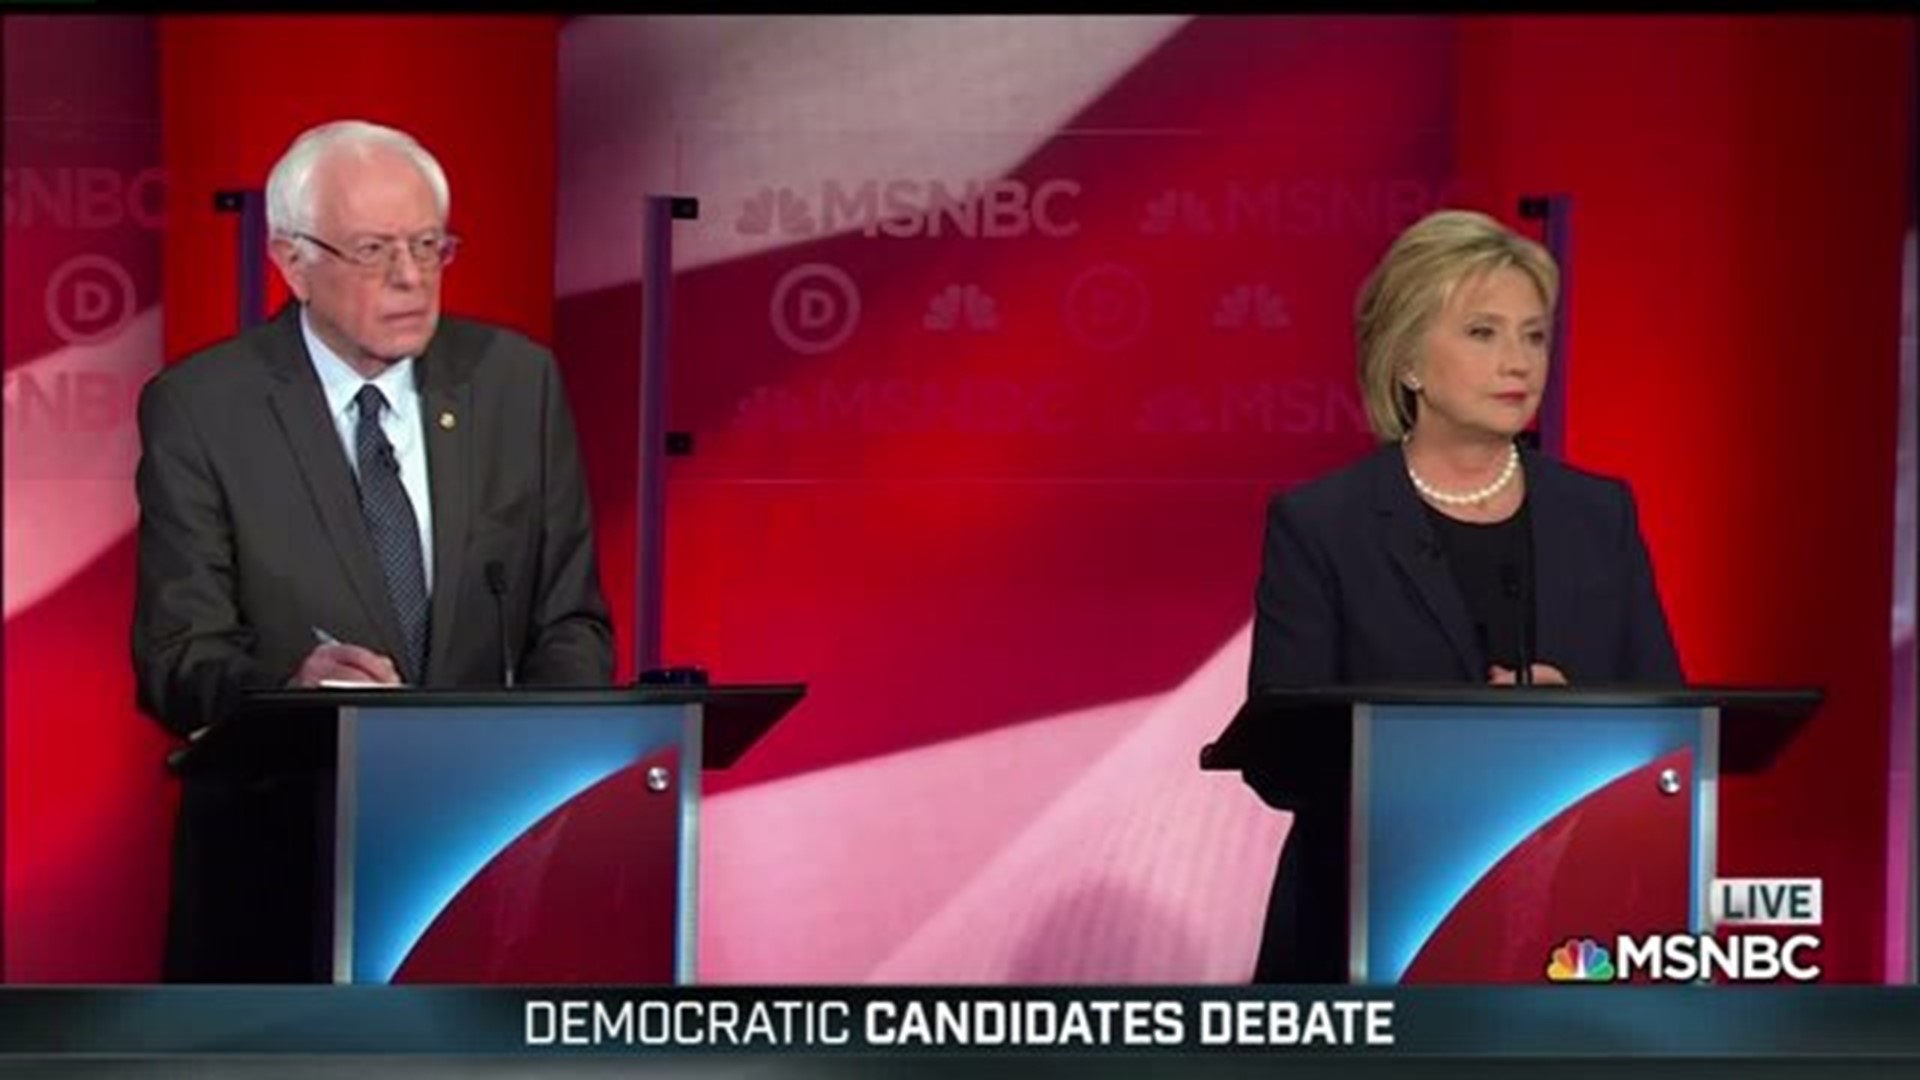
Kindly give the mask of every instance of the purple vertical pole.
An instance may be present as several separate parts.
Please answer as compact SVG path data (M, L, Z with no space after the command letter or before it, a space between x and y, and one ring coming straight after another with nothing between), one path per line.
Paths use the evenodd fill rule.
M1520 201L1520 212L1523 218L1543 220L1544 243L1560 270L1560 285L1551 331L1549 378L1541 408L1538 427L1541 451L1555 458L1565 458L1566 407L1565 392L1569 359L1568 329L1572 295L1573 268L1571 246L1571 196L1562 194L1547 196L1525 196Z
M1915 690L1920 678L1915 641L1916 578L1920 576L1920 546L1913 508L1916 480L1915 386L1920 377L1915 355L1916 261L1916 230L1920 228L1920 124L1910 110L1908 134L1909 174L1909 211L1901 268L1902 322L1898 349L1900 414L1897 429L1894 551L1896 562L1894 572L1891 711L1888 932L1887 981L1920 984L1920 725L1914 710ZM1911 26L1911 48L1920 48L1920 26ZM1920 76L1917 72L1912 90L1920 96Z
M697 217L697 200L685 197L649 195L644 199L642 255L642 331L639 386L635 591L634 670L636 677L661 666L662 636L665 487L665 460L668 438L666 423L672 283L672 224L675 219L690 220Z
M215 212L237 214L240 220L237 235L237 326L243 330L258 325L265 320L265 256L267 236L264 195L259 189L218 191L215 195Z

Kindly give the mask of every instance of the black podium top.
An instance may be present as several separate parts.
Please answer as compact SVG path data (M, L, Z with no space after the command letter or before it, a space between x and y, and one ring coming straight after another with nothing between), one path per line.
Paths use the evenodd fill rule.
M1388 686L1348 686L1264 689L1247 698L1221 736L1201 750L1200 765L1205 770L1242 770L1261 767L1279 753L1320 753L1336 749L1347 740L1347 721L1356 705L1566 708L1653 709L1718 707L1740 736L1723 748L1723 763L1733 772L1764 765L1816 709L1825 696L1820 689L1699 686L1662 687L1587 685L1494 686L1490 685L1399 684Z
M332 763L332 723L341 708L567 708L702 705L702 768L723 769L733 765L805 695L805 684L673 685L617 688L576 688L544 687L476 689L417 688L278 690L248 694L234 716L211 727L169 760L177 771L227 764L277 762L282 767L326 767Z

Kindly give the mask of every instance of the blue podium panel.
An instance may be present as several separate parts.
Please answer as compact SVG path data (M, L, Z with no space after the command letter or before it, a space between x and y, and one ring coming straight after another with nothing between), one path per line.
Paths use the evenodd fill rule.
M1651 922L1670 932L1701 930L1712 876L1719 718L1715 708L1517 705L1373 705L1356 707L1354 722L1350 976L1356 984L1413 981L1545 981L1547 933L1606 932Z
M339 726L333 974L336 982L691 982L693 974L700 747L699 707L681 705L568 707L500 705L342 709Z

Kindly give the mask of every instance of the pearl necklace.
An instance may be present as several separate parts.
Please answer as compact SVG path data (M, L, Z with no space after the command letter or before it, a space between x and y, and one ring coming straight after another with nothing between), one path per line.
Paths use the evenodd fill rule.
M1416 473L1409 458L1407 462L1407 472L1416 489L1424 496L1443 505L1456 506L1470 506L1488 501L1508 486L1518 471L1520 456L1517 444L1510 444L1508 458L1499 476L1489 484L1479 489L1462 494L1454 494L1443 492L1431 486Z

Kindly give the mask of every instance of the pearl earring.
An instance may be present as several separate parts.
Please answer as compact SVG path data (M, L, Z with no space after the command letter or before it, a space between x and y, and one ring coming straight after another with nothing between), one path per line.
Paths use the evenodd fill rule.
M1422 386L1416 377L1409 375L1403 381L1405 387L1409 390L1417 393Z

